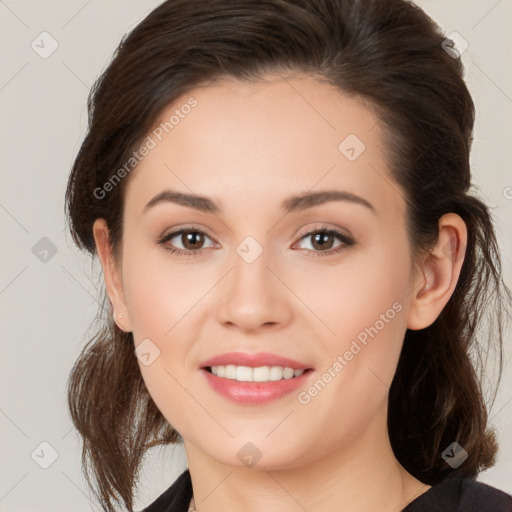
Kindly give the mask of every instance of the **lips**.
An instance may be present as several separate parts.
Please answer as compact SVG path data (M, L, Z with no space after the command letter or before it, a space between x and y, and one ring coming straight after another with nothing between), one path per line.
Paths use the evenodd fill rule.
M206 368L214 366L222 366L229 365L253 367L274 366L278 366L292 368L295 370L303 369L304 370L313 368L308 365L292 359L275 354L262 352L254 354L250 354L241 352L232 352L219 355L202 362L200 368Z

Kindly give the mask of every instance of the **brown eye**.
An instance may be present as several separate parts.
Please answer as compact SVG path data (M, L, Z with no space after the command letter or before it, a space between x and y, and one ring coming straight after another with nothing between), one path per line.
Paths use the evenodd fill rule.
M303 241L310 241L310 247L301 247L305 250L315 256L328 256L342 251L354 245L356 243L349 237L343 233L333 229L321 228L302 235L299 244ZM336 238L338 242L336 245Z
M323 249L329 249L333 247L334 241L334 236L330 233L324 232L321 232L310 235L313 241L312 246L316 249L322 250Z
M181 233L181 241L183 245L186 250L196 250L202 248L205 238L204 234L198 231L186 231Z
M158 242L161 245L167 250L178 255L188 255L193 256L201 254L203 251L206 240L212 240L205 233L197 229L187 228L174 231L163 236Z

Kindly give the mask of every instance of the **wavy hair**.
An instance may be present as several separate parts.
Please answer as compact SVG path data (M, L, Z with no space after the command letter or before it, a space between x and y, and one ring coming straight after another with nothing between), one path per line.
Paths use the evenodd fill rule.
M403 190L407 205L407 226L412 254L416 256L430 249L438 236L438 218L452 211L461 216L469 229L466 253L456 290L434 324L420 331L407 330L389 397L388 426L392 447L399 462L420 481L434 486L450 471L473 477L494 463L497 446L494 434L489 430L483 377L488 356L493 355L497 368L493 399L502 369L502 339L511 296L501 276L500 256L489 208L475 196L470 173L470 155L475 111L473 101L463 79L461 59L445 50L445 38L439 26L412 2L400 0L166 0L122 39L109 64L91 89L88 101L88 131L73 164L66 193L66 208L71 234L78 247L96 255L92 226L97 217L106 219L116 259L122 235L123 201L128 175L104 197L97 192L117 173L155 125L164 108L192 89L227 76L242 80L260 80L266 73L305 72L369 103L384 124L390 173ZM133 334L122 332L103 311L71 372L68 384L68 402L72 420L83 440L82 463L87 480L105 511L112 512L121 502L130 512L144 454L151 446L181 442L181 438L158 410L143 381L134 350ZM452 471L440 454L454 440L468 452L467 461Z

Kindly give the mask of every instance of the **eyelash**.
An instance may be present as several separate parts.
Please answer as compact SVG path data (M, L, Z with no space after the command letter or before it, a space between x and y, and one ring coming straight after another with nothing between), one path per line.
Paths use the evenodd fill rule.
M355 241L340 231L326 226L321 226L323 227L301 234L299 240L318 234L335 235L342 243L341 245L333 249L326 251L318 251L307 249L303 249L308 253L313 253L314 257L319 256L327 256L339 253L356 244ZM177 236L186 233L199 233L204 235L209 238L207 234L202 231L193 227L186 227L166 234L158 240L158 243L171 253L181 256L198 256L203 253L205 249L201 249L194 251L178 249L173 247L165 246L166 243Z

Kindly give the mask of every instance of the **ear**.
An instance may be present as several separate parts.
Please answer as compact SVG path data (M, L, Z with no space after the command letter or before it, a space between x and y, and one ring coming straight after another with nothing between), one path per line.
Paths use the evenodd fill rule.
M113 314L114 320L119 328L126 332L131 332L131 324L129 318L124 296L121 271L115 261L112 248L109 239L109 231L105 219L98 218L94 223L93 228L93 234L98 255L102 266L105 282L106 290L113 308Z
M418 330L430 326L437 318L451 297L456 286L464 259L467 241L467 229L465 223L459 215L452 213L441 216L438 226L438 239L434 247L424 258L417 270L412 300L408 315L407 327L412 330Z

